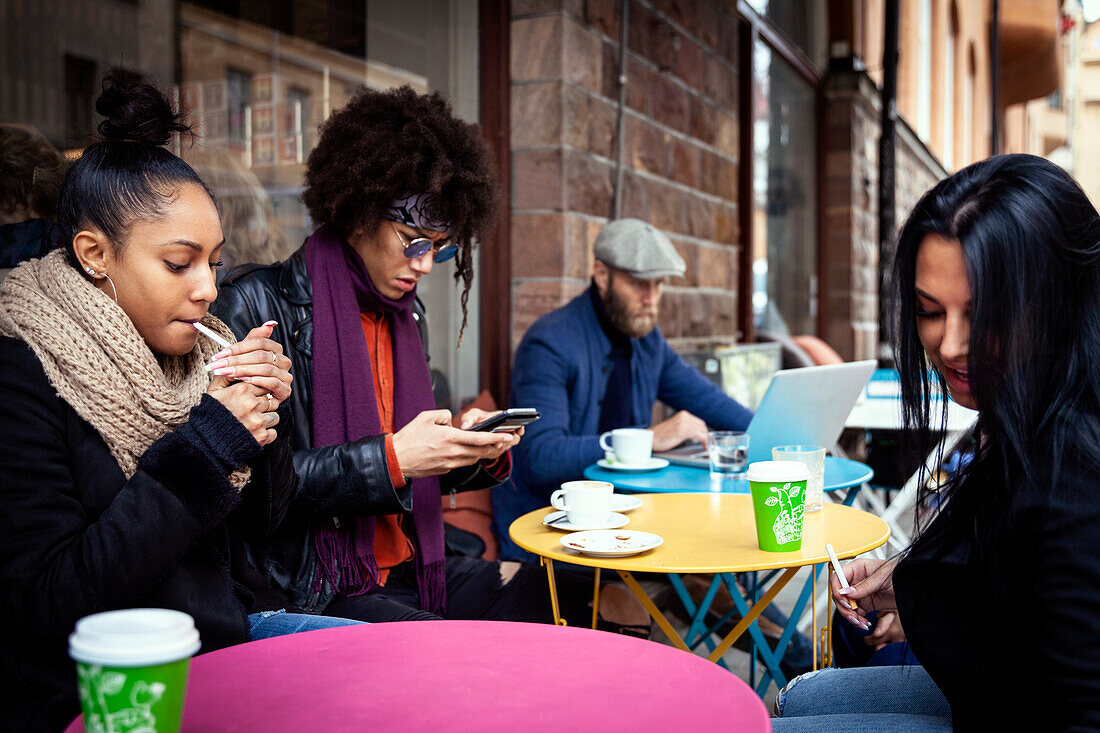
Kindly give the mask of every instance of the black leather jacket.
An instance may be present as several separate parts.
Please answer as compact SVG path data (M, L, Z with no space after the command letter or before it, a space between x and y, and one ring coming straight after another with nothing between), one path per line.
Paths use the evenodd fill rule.
M339 445L314 447L312 437L312 288L301 248L283 263L272 265L244 265L227 274L211 311L231 328L239 339L267 319L279 322L271 338L279 342L291 360L294 379L289 405L292 419L278 429L290 431L294 466L299 478L299 491L282 525L263 553L267 577L293 608L319 613L333 596L327 587L323 593L314 593L311 584L316 563L312 527L336 517L373 516L412 511L411 485L395 488L390 479L382 434ZM479 463L439 476L443 493L488 488L499 483ZM426 320L422 306L417 300L414 311L424 349L428 353Z

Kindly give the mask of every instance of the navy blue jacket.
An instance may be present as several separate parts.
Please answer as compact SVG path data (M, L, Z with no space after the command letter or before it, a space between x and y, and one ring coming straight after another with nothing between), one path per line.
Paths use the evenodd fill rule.
M610 341L599 323L590 295L586 291L563 307L538 319L525 335L517 351L512 375L511 406L538 408L542 417L526 427L525 436L513 451L513 479L493 489L493 527L505 558L522 558L524 553L507 538L508 527L517 516L549 504L549 494L565 481L583 478L583 469L603 457L598 434L602 400L612 368ZM631 423L620 427L650 427L653 406L657 399L677 410L687 410L715 429L744 430L753 414L723 392L675 353L656 327L647 336L631 340Z

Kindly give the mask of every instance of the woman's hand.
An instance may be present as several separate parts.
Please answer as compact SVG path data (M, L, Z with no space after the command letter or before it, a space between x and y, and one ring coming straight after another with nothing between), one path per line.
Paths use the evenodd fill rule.
M892 574L897 562L884 560L864 559L857 559L845 565L844 570L850 586L847 590L841 587L839 576L834 574L830 580L832 596L840 614L852 624L866 631L871 628L863 617L870 611L897 610L892 583ZM857 608L853 609L849 602L854 602Z
M226 388L235 381L249 384L257 396L272 395L275 409L290 396L292 377L290 373L291 360L283 354L282 345L269 338L277 322L269 321L250 331L244 339L218 353L207 367L215 375L207 391L213 395L215 390Z
M478 408L471 408L462 414L460 429L467 430L472 426L488 418L500 413L502 411L488 412L484 411ZM500 444L498 449L495 454L488 457L489 460L494 460L504 453L517 445L524 433L524 428L520 427L514 431L497 433L497 435L508 436L512 439L509 442Z
M265 446L277 439L278 435L274 427L279 423L279 416L277 412L278 402L272 397L258 391L256 387L248 383L238 382L222 388L211 387L207 392L225 406L241 423L261 446Z
M418 478L443 474L455 468L471 465L481 460L493 460L506 450L517 443L519 439L517 434L470 431L451 427L451 413L447 410L433 410L420 413L392 436L393 446L403 475L408 478ZM476 411L478 416L471 423L481 419L487 413Z
M863 639L865 643L873 647L876 651L891 643L902 642L906 640L905 634L897 611L884 611L878 613L873 631Z

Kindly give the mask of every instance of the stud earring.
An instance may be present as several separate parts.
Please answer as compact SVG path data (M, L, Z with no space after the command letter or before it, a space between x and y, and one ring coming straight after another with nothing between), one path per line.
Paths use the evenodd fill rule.
M86 267L85 269L87 273L94 276L96 274L94 270L90 267Z

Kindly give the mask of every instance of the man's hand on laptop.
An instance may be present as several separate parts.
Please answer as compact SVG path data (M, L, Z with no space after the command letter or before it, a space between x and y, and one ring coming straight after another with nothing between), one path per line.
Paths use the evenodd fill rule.
M707 440L707 426L703 420L686 411L680 411L671 417L651 427L654 434L653 443L653 452L659 452L669 450L686 441L692 440L700 442L705 447Z

